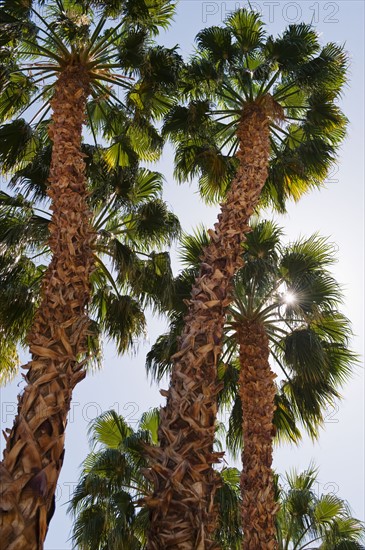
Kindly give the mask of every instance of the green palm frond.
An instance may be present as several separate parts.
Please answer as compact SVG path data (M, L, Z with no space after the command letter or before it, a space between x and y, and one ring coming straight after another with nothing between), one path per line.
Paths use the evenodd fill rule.
M37 139L30 125L22 118L0 126L0 137L1 141L0 156L1 168L3 173L17 166L21 167L28 163L36 149L37 145Z
M201 257L204 249L209 243L209 236L206 229L202 226L198 226L194 231L192 235L184 233L181 238L181 250L179 256L181 263L186 267L193 267L198 270L201 262Z
M129 277L129 284L133 292L140 297L141 303L145 306L151 307L154 312L158 313L165 312L167 308L171 307L171 301L173 297L173 279L169 254L162 252L160 253L151 253L146 260L137 262L133 267Z
M242 403L240 398L238 394L237 394L230 412L228 428L226 442L227 448L232 456L234 458L238 459L242 450L243 446L242 435Z
M195 140L187 139L179 143L176 149L175 164L174 174L179 183L197 177L199 178L198 183L200 192L202 196L208 204L214 203L223 197L229 186L237 170L237 163L236 159L228 157L222 153L212 140L209 144L202 144L200 140Z
M335 94L339 94L342 87L346 82L346 75L348 67L348 60L347 55L343 47L334 43L330 43L323 47L318 57L309 60L298 68L296 76L296 81L299 86L307 86L319 90L324 88Z
M20 360L17 351L16 347L6 335L0 329L0 387L5 385L12 380L15 376L20 365Z
M184 136L189 137L190 134L197 136L211 127L211 121L209 115L210 105L209 101L205 100L203 101L191 101L188 106L174 106L164 118L163 135L171 137L171 139L178 142L179 139Z
M122 353L131 348L136 344L136 340L141 337L145 337L146 323L145 317L139 302L131 297L126 295L116 295L110 288L106 287L103 289L98 289L93 296L91 304L91 308L95 315L97 322L109 339L113 340L117 347L118 353Z
M347 503L336 495L332 494L316 494L315 487L318 482L318 471L312 464L308 470L299 474L294 470L286 474L283 487L280 487L280 510L277 517L277 524L280 546L282 549L291 547L300 550L310 547L314 544L323 550L360 549L364 540L365 531L363 523L351 516L351 511Z
M161 194L163 185L163 177L160 173L141 168L137 173L133 187L129 193L128 198L135 204L145 201L159 198Z
M39 303L41 280L45 270L44 266L37 266L30 260L24 256L12 253L0 256L0 273L2 283L0 289L0 333L15 346L16 343L25 344L25 339Z
M162 177L159 173L140 168L127 173L113 172L109 184L102 166L95 158L89 161L88 174L92 177L93 191L90 196L90 205L95 213L95 226L98 232L95 248L96 269L92 276L93 298L90 310L92 317L92 333L89 337L90 352L96 359L100 354L100 342L103 334L116 342L119 354L130 348L137 340L145 335L145 320L143 309L148 305L158 309L162 304L170 301L172 278L169 255L165 252L151 252L152 245L160 248L168 246L179 233L180 227L177 219L160 199L162 188ZM0 230L1 272L4 283L0 295L3 313L0 325L15 342L23 343L39 301L39 293L44 267L35 267L34 261L48 263L49 259L47 246L49 217L47 212L37 208L37 197L42 195L36 181L26 181L26 196L18 194L14 196L4 192L0 193ZM90 149L89 154L94 155L96 150ZM22 188L20 176L17 185ZM100 177L101 189L97 186Z
M206 28L199 32L196 38L197 45L199 50L208 53L210 59L216 64L223 63L229 60L233 60L237 52L237 48L232 43L232 36L228 29L222 27L214 26Z
M276 408L274 413L273 424L275 428L276 436L276 441L280 442L292 442L297 444L302 440L302 435L297 425L297 420L295 412L293 409L292 405L285 394L278 392L275 398L275 402Z
M129 220L126 220L126 227L127 235L130 235L131 239L137 238L139 242L143 243L147 238L151 246L168 245L180 235L180 225L177 217L168 210L166 203L159 199L155 200L151 200L139 206L136 215L132 215Z
M32 156L30 162L26 162L24 168L17 169L14 173L9 182L9 187L16 190L14 191L21 192L27 198L32 201L39 202L44 202L48 199L46 193L50 167L52 147L48 145L37 149ZM17 154L10 160L10 164L13 168L19 157Z
M304 23L294 25L290 25L279 38L275 39L271 36L266 45L266 55L275 61L281 69L288 73L310 60L311 57L318 53L320 46L318 40L318 36L312 26Z
M158 441L158 435L159 419L160 421L159 414L159 408L153 408L146 412L141 415L140 423L139 424L141 429L150 433L150 437L154 445L157 445Z
M121 17L118 23L107 28L108 9L104 10L104 14L95 17L89 4L72 1L46 6L42 15L31 6L27 17L20 17L18 10L6 3L1 8L3 27L17 29L16 40L10 35L4 44L9 50L9 54L2 63L0 74L4 82L0 96L0 117L2 122L13 117L30 117L30 108L34 106L36 113L29 122L36 136L40 126L49 110L49 104L58 75L70 65L80 64L88 73L92 100L88 105L89 126L95 134L95 130L103 132L109 113L115 107L133 119L137 106L129 105L125 93L129 90L145 90L143 94L139 94L138 116L131 127L129 138L138 150L140 157L143 153L148 160L155 160L161 152L161 139L153 127L147 125L152 113L155 117L159 104L166 111L168 102L162 100L162 93L169 95L175 87L181 63L181 59L175 48L169 49L153 44L152 36L167 25L174 10L174 4L169 0L150 1L138 0L137 2L115 3L114 8ZM26 159L13 158L16 152L14 145L10 156L10 128L3 128L5 144L9 143L3 154L7 162L6 171L21 160L31 160L29 155L34 155L34 145L26 154ZM126 143L124 147L114 145L107 157L110 162L116 160L123 165L128 164L129 157ZM133 48L134 61L127 56ZM24 147L18 150L24 155ZM114 130L112 138L118 134ZM154 112L154 101L157 106ZM143 112L144 119L139 115Z
M220 511L219 520L219 525L216 534L216 539L223 548L234 550L239 550L242 546L242 539L241 516L240 512L241 506L241 497L239 489L240 472L235 468L223 468L219 473L222 484L217 490L216 499Z
M154 381L159 382L167 375L171 373L172 363L171 357L178 351L177 336L174 331L170 330L171 332L161 335L153 345L147 354L145 367L148 375ZM179 329L178 334L181 333Z
M89 426L88 431L90 445L94 447L97 444L104 445L112 449L117 449L121 446L121 441L130 435L131 429L121 416L117 415L114 410L110 410L97 417Z
M239 9L227 18L226 23L227 26L230 30L237 41L240 50L243 54L252 53L257 49L261 47L265 38L265 34L264 25L260 18L259 14L245 9Z

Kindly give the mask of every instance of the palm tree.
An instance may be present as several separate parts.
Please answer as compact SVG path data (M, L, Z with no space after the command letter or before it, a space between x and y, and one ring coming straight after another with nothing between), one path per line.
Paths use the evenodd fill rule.
M112 410L104 413L93 421L89 429L92 450L83 463L81 476L70 502L69 509L75 519L72 532L72 540L81 550L111 548L130 548L140 549L145 548L147 516L145 508L137 511L139 501L148 491L148 485L141 471L146 467L146 461L143 455L143 444L157 442L158 415L153 410L143 415L135 431L122 417Z
M117 415L113 410L105 412L91 423L89 430L92 451L83 462L81 475L69 505L69 510L74 518L72 533L72 541L81 550L112 548L145 549L147 542L147 534L149 523L148 510L140 507L142 498L149 492L150 486L141 472L148 466L145 454L145 447L147 443L157 444L157 436L159 420L158 409L153 409L142 415L136 429L127 424L122 416ZM217 536L224 550L238 550L242 535L240 525L239 503L240 498L238 469L232 468L223 468L220 472L222 486L218 489L216 497L221 519Z
M246 267L237 274L234 290L235 299L228 315L227 332L234 331L233 337L239 348L239 366L238 393L242 409L242 434L244 445L242 457L243 468L241 477L243 526L247 548L253 548L263 542L267 536L267 527L274 520L276 509L271 469L273 437L274 433L273 420L275 414L277 389L274 382L276 375L271 369L269 358L282 370L284 377L280 390L281 402L289 401L294 413L312 435L316 434L317 426L323 422L323 409L339 396L338 389L348 378L355 360L354 354L347 348L351 332L348 320L338 311L341 300L340 288L326 267L334 261L333 247L322 238L315 236L297 241L282 249L279 245L279 231L269 223L264 222L255 227L247 238L244 255Z
M277 506L274 493L273 474L271 470L273 440L276 430L279 437L297 442L301 436L300 425L313 437L318 436L318 428L324 422L323 411L340 395L338 389L349 377L357 358L348 348L351 331L349 322L338 310L341 300L341 289L329 272L328 266L335 261L333 245L317 235L283 246L281 242L282 231L272 222L263 221L252 225L243 248L244 267L234 276L233 301L228 310L222 354L218 368L218 379L225 384L218 397L219 406L231 408L227 445L234 453L243 446L241 483L242 501L242 524L247 547L257 548L275 541L276 533L268 535L267 528L274 523ZM188 268L175 281L175 297L174 310L170 313L171 331L158 339L147 358L147 370L159 381L171 366L171 356L174 352L184 313L184 303L199 268L201 254L208 242L208 235L203 231L197 231L195 235L184 237L181 258ZM270 364L276 365L284 377L279 387L275 383L276 374Z
M46 143L48 135L52 143L50 171L46 183L52 214L49 226L49 244L52 260L43 278L42 299L32 325L28 340L32 359L27 366L26 387L19 400L18 413L11 431L7 435L4 459L0 466L1 487L0 500L2 540L7 547L41 549L54 508L54 494L64 455L64 433L73 387L85 377L84 362L90 325L87 310L90 299L91 279L94 268L93 251L95 235L90 223L90 213L87 198L84 155L81 148L82 130L86 112L93 116L89 125L92 135L101 129L106 137L115 136L115 141L108 151L106 161L128 162L128 143L150 144L153 150L149 115L161 115L168 102L162 97L173 81L178 61L175 51L151 46L151 37L162 27L166 26L173 12L173 5L166 0L156 2L125 5L105 3L106 9L99 11L92 30L92 13L87 2L50 3L44 17L29 4L20 18L22 2L6 2L1 11L2 31L2 58L1 77L4 85L0 98L0 117L2 122L11 120L2 126L2 167L5 172L26 165ZM121 15L121 22L104 30L111 10ZM116 90L119 86L125 93L125 99L119 100ZM51 108L53 113L49 122L45 119ZM125 125L127 113L133 122ZM13 135L20 136L14 147ZM29 115L28 123L22 117Z
M299 474L294 470L284 477L284 487L279 487L279 493L280 511L277 518L277 531L280 550L302 550L312 548L317 548L321 550L361 550L365 541L365 532L364 525L358 520L352 517L349 505L343 500L333 494L325 494L317 495L314 489L317 479L317 470L311 466L309 469Z
M330 43L321 48L315 31L308 25L292 25L277 39L265 36L264 25L257 14L241 9L231 15L224 26L204 29L197 36L198 53L186 70L182 84L184 95L193 100L188 107L177 106L166 119L165 132L180 144L177 149L177 171L183 176L200 174L206 184L210 183L209 173L221 174L220 180L229 181L229 188L214 230L210 231L210 241L202 256L201 269L192 289L184 328L175 357L170 388L166 393L167 403L161 414L160 448L151 450L151 477L155 492L147 502L152 516L149 548L214 548L213 534L215 529L214 494L217 479L212 466L221 456L213 451L214 426L217 410L216 366L221 349L225 311L231 302L232 277L242 265L241 245L249 228L248 221L258 203L266 181L269 196L280 193L283 202L287 195L298 198L305 190L322 182L335 156L335 150L344 133L345 119L335 104L345 81L347 60L342 48ZM233 150L236 154L236 162L224 162ZM269 538L274 538L274 527L272 522ZM275 168L269 172L271 155ZM232 180L233 165L236 171Z

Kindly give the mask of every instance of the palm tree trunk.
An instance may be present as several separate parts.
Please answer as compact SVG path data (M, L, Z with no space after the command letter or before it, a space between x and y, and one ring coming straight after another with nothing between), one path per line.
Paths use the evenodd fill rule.
M210 231L211 241L203 255L200 273L193 287L184 329L179 344L179 352L173 357L174 365L169 391L161 393L167 396L166 406L161 410L159 436L160 447L150 449L151 468L147 475L154 484L154 494L145 501L150 510L151 522L148 550L174 549L189 550L209 550L219 547L213 539L217 521L214 497L218 481L213 468L213 463L218 463L222 453L213 452L213 446L217 409L216 396L219 388L216 382L217 359L220 353L225 312L231 301L231 284L233 276L242 265L241 248L245 235L249 230L248 221L257 203L268 174L269 144L269 117L264 106L253 105L243 113L238 135L240 142L239 158L240 167L221 210L215 229Z
M52 253L52 260L45 275L42 290L42 301L35 318L29 338L31 361L24 367L28 371L25 377L27 384L18 400L18 412L12 430L8 430L4 459L0 466L1 490L0 494L1 538L4 550L41 550L49 523L54 511L54 495L64 456L64 436L73 387L85 376L84 362L80 360L87 350L86 341L88 326L87 304L90 298L90 277L93 267L91 248L93 240L93 234L89 223L90 215L86 201L85 165L81 151L81 134L88 88L88 81L80 67L68 68L60 75L52 101L53 121L49 131L53 144L49 192L53 214L50 226L50 246Z
M267 550L274 550L278 548L276 540L275 518L278 508L274 494L273 474L271 469L272 461L272 450L274 430L273 421L276 390L274 380L276 376L271 370L268 359L269 355L269 342L264 328L261 324L254 322L247 322L239 328L238 333L240 352L240 366L239 389L242 404L243 422L243 443L241 484L242 502L242 524L244 535L243 550L257 550L263 548Z

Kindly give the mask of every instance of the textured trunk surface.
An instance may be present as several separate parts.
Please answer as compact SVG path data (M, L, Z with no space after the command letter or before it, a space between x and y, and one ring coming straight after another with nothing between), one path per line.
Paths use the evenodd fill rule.
M49 192L53 213L50 225L50 245L52 253L52 260L46 273L42 289L42 302L36 315L29 339L32 360L25 367L28 371L25 377L27 385L18 399L18 412L12 430L5 434L6 444L3 461L0 466L0 479L1 549L6 550L41 550L49 522L54 510L54 495L64 456L64 436L72 391L75 386L85 375L80 357L85 353L88 318L86 310L90 295L90 275L93 268L91 248L93 236L89 223L90 215L86 202L85 165L81 151L81 136L88 85L81 68L68 69L60 76L52 102L53 118L50 134L53 145Z
M260 324L253 322L247 322L239 329L240 359L240 367L239 390L242 403L243 421L243 435L244 449L242 455L242 461L243 467L241 476L242 510L242 524L244 535L243 550L276 550L278 546L276 540L275 517L278 507L274 497L273 473L271 469L272 461L272 449L274 430L273 423L276 390L274 382L275 375L271 370L269 362L269 342L264 327Z
M166 405L161 411L159 437L160 447L150 449L151 467L148 474L154 485L154 494L145 501L150 510L151 524L148 546L149 550L175 549L186 550L211 550L219 547L214 540L217 516L214 501L217 478L212 464L218 463L222 453L213 452L213 446L217 408L216 396L219 389L216 382L217 359L220 353L225 312L231 300L231 284L233 276L242 265L241 246L246 234L249 230L247 223L257 203L268 173L269 141L269 119L264 107L254 106L243 115L239 130L240 149L238 155L240 159L240 167L223 206L214 230L210 231L211 242L203 254L201 269L192 290L188 313L185 319L185 328L179 343L179 352L173 357L174 365L169 392L161 392L168 397Z

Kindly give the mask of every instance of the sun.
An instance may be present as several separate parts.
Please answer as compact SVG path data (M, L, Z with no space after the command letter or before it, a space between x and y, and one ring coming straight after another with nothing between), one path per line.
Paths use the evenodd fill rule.
M289 291L285 293L283 297L283 301L288 305L293 305L296 301L296 295L292 292Z

